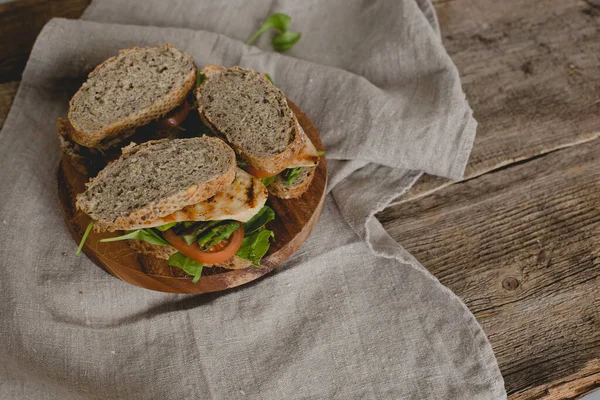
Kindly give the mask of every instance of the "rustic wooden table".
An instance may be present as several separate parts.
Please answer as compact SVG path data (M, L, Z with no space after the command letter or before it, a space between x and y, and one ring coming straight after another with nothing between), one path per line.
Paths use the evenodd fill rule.
M386 229L446 285L462 298L478 319L494 348L510 399L575 399L600 387L600 9L586 0L434 0L442 29L443 41L460 72L464 88L480 126L464 179L459 183L426 176L407 194L378 215ZM79 17L88 0L21 0L0 5L0 126L5 119L33 41L44 23L52 16Z

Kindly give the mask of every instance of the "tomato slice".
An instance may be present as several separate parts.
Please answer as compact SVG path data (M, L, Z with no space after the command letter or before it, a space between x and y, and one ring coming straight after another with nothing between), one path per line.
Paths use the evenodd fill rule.
M171 229L162 232L164 239L181 253L190 258L201 263L213 264L226 261L233 257L240 247L244 238L244 229L241 225L230 237L219 242L206 251L201 250L197 243L189 245Z
M176 108L170 112L162 119L157 122L158 126L162 128L170 128L175 127L181 124L185 120L189 113L191 109L191 107L187 100L184 103Z
M244 167L245 171L254 176L258 178L266 178L271 177L275 175L277 175L277 173L270 173L266 171L258 169L255 168L249 165L245 166L247 167Z

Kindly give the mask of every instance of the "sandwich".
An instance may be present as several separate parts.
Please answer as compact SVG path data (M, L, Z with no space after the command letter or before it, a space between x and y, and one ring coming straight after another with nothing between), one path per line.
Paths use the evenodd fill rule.
M321 155L304 132L281 90L274 85L266 76L253 70L236 67L227 68L215 65L208 65L201 70L196 91L196 98L200 120L219 137L226 141L236 152L241 167L254 176L262 179L271 194L281 198L296 198L305 193L313 179Z
M197 70L192 57L171 45L167 44L162 46L141 48L137 47L121 50L117 56L108 59L99 65L89 74L88 78L74 95L69 104L68 116L66 120L60 119L57 124L57 132L61 148L66 157L77 170L85 174L94 175L106 164L106 159L111 159L119 156L121 147L131 142L140 142L168 137L178 137L181 131L176 128L185 120L193 106L193 90L196 85Z
M137 145L132 143L122 149L122 155L103 169L86 184L86 190L77 196L76 207L92 219L80 244L80 251L91 229L98 231L124 231L122 235L101 240L106 243L126 239L131 247L141 253L168 260L169 265L180 268L194 277L194 282L198 281L204 267L218 267L233 269L260 266L260 260L267 252L275 234L264 226L275 218L274 211L265 205L269 193L262 181L237 167L234 151L220 138L204 136L194 138L153 140Z

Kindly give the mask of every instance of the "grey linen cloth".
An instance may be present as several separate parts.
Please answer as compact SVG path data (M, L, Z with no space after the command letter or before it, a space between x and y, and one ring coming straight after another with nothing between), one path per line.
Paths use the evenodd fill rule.
M158 1L95 1L85 13L86 21L52 20L39 35L12 108L0 136L0 196L0 398L251 399L506 399L501 375L487 338L465 305L387 234L373 214L409 188L422 171L458 179L466 164L476 125L461 89L458 74L440 42L434 12L427 1L240 2ZM53 124L66 113L68 100L91 68L120 49L134 45L156 45L167 41L190 53L200 66L209 63L244 66L270 73L278 86L305 111L320 131L328 156L329 191L322 215L311 237L291 259L265 278L226 293L196 296L166 294L140 289L108 276L84 256L74 257L75 245L66 228L57 194L56 170L60 157ZM292 29L304 33L297 47L285 55L273 53L264 37L256 48L242 43L269 13L284 10L294 18Z

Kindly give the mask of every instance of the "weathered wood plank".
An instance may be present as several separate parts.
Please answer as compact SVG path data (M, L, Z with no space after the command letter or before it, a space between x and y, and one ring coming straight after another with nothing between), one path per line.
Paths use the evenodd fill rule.
M474 147L464 177L469 179L514 162L600 137L600 9L585 1L545 0L526 2L519 0L440 0L435 3L441 26L444 44L459 70L462 83L479 125ZM409 193L397 202L402 202L423 196L449 184L448 180L427 176L421 179Z
M0 35L3 39L0 42L0 82L19 80L35 40L45 23L53 17L78 18L91 0L20 0L11 2L0 4Z
M571 399L569 400L581 399L588 394L593 391L600 389L600 372L593 371L600 371L600 361L593 361L576 374L567 377L551 384L538 387L510 396L511 400L528 400L535 399L558 400Z
M0 83L0 130L3 125L15 95L19 86L19 82L9 82L5 83Z
M515 399L532 388L549 387L566 376L572 376L572 382L600 371L600 138L587 143L561 150L453 185L421 199L397 205L382 212L379 217L390 234L419 260L437 277L463 299L482 325L494 349L509 392ZM547 394L537 398L556 398Z

